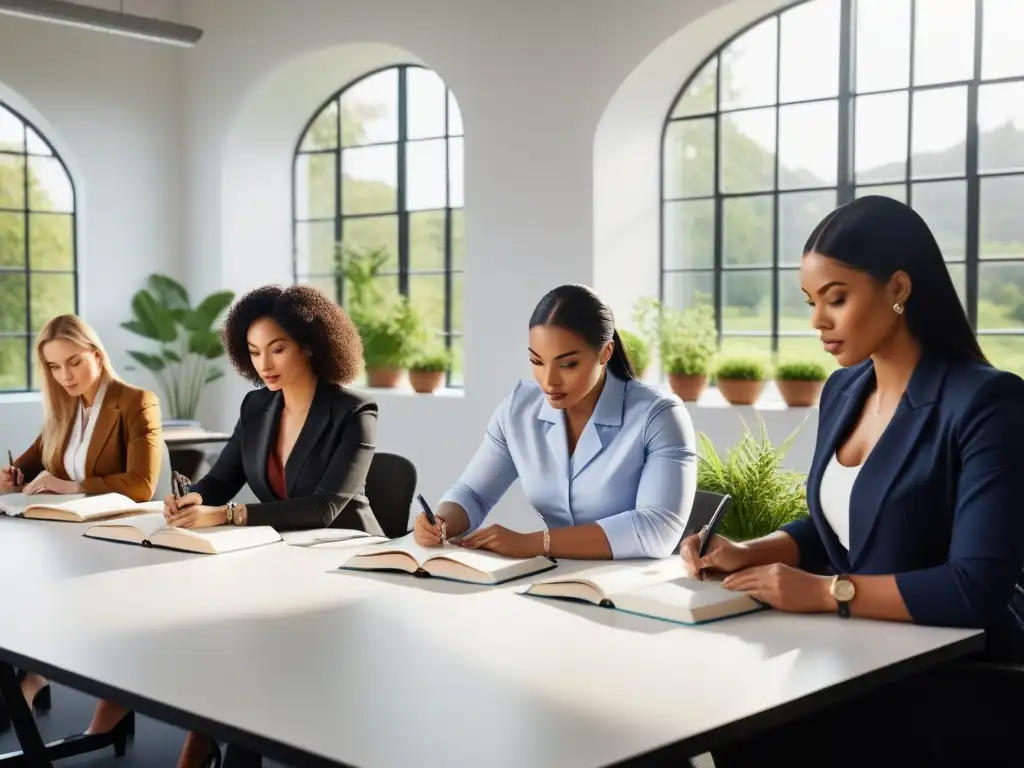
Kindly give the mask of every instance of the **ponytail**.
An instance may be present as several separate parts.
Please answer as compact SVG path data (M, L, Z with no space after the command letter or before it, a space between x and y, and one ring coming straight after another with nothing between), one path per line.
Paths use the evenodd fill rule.
M612 340L613 344L612 354L607 365L610 372L618 378L627 381L632 380L636 380L637 376L621 338L617 330L613 330Z

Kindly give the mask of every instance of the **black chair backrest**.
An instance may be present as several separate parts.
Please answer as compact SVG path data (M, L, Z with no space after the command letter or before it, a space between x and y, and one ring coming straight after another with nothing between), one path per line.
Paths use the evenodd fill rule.
M693 505L682 536L680 542L687 537L699 532L709 523L720 506L731 503L731 496L708 491L696 490ZM679 546L678 544L673 552L678 552Z
M365 484L365 491L372 510L385 535L392 539L403 536L409 531L409 517L418 481L416 468L410 460L400 455L386 452L376 452L372 461Z

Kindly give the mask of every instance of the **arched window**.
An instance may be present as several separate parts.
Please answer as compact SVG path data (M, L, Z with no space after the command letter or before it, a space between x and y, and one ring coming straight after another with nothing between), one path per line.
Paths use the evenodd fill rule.
M0 102L0 392L21 392L39 388L33 363L33 337L48 320L57 315L77 311L75 193L69 172L53 148L32 124L8 106Z
M387 288L408 296L412 305L453 351L455 361L448 385L461 385L463 230L463 126L457 101L437 74L420 66L400 65L371 73L349 84L328 100L311 120L300 139L294 162L296 280L316 285L345 303L345 282L336 259L335 242L362 248L384 247L392 255L380 278Z
M1024 5L1017 0L808 0L765 18L727 42L690 77L672 108L664 128L662 178L662 299L668 305L685 306L701 296L714 305L722 348L738 347L802 356L820 352L796 274L803 244L815 224L834 207L864 194L885 194L909 203L924 217L936 235L983 349L995 365L1024 374L1024 152L1024 50L1014 36L1024 23Z

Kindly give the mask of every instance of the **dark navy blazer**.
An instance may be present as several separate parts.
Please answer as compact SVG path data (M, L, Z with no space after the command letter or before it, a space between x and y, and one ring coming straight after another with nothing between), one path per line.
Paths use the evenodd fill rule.
M989 653L1001 658L1024 659L1024 379L974 361L949 361L927 356L920 360L893 417L866 460L853 486L850 504L850 552L841 545L821 511L820 486L825 467L852 430L876 381L872 361L835 372L827 381L820 400L817 442L807 482L809 517L783 527L798 543L802 568L819 573L892 574L913 621L924 625L986 628Z

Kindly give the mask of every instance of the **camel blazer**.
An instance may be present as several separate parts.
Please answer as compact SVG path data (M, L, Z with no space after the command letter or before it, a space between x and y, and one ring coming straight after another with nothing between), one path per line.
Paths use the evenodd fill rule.
M152 501L160 475L162 456L162 434L159 401L154 393L111 379L86 453L84 489L86 494L119 493L138 502ZM41 435L16 461L27 483L44 470ZM51 474L62 479L68 479L62 460L59 465L50 469Z

